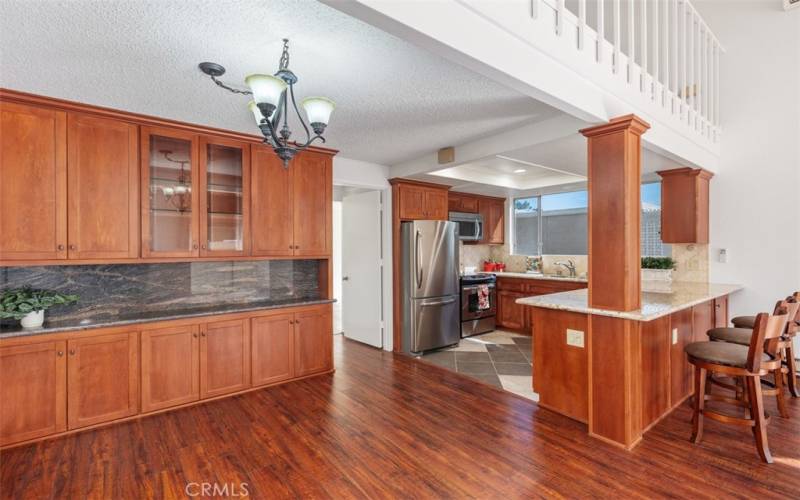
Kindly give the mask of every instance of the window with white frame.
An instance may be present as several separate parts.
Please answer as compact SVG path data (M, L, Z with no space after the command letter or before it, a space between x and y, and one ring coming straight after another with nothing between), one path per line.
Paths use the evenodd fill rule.
M513 207L513 254L533 256L542 255L583 255L588 253L588 192L584 190L516 198ZM661 206L660 201L660 182L643 184L641 189L642 201L641 246L643 256L669 256L671 251L669 246L662 243L660 237Z

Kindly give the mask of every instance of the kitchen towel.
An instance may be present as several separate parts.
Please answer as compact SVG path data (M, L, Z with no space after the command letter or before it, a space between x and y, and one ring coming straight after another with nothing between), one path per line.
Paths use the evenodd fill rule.
M478 285L478 310L488 310L491 306L489 296L489 286L484 284L485 285Z

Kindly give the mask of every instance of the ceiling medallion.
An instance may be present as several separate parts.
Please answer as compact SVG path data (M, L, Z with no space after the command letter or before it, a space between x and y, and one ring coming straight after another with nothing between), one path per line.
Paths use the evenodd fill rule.
M308 97L302 100L301 104L305 110L309 124L314 133L313 137L299 110L295 99L293 87L298 80L297 76L288 68L289 62L288 39L283 39L283 50L279 63L279 69L274 75L260 74L250 74L244 80L250 90L242 90L230 87L217 79L225 73L225 68L217 63L205 62L199 64L200 70L211 78L216 85L234 93L254 96L248 105L264 138L264 142L272 147L286 168L294 156L318 139L325 143L323 134L335 105L333 101L324 97ZM306 142L302 144L289 141L292 133L288 126L289 102L306 132Z

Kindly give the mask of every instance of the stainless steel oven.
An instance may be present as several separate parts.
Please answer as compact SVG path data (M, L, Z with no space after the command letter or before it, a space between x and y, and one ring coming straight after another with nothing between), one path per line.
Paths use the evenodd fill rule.
M474 275L462 276L461 281L461 337L467 337L473 335L489 332L495 330L496 320L496 276L487 272ZM486 300L481 301L480 296L481 289L488 292Z
M466 241L480 241L483 237L483 220L481 215L475 213L449 212L449 220L456 223L458 227L459 240Z

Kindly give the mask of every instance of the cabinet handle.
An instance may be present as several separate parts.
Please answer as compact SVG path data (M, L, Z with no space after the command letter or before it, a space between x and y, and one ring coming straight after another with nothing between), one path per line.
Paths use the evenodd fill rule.
M59 357L63 357L64 353L63 351L58 351L57 354Z
M74 356L76 351L74 350L76 349L70 349L69 352L70 355L73 356Z
M300 324L300 321L299 320L295 320L295 324Z
M74 244L70 244L69 247L69 249L74 251L75 249L76 251L76 245Z
M206 337L206 333L205 332L201 332L201 336L204 337Z
M194 338L197 338L198 336L198 334L196 333L194 333L192 334Z
M197 248L198 250L198 244L196 243L195 242L192 246L192 248L196 250Z
M301 247L298 245L297 245L293 248L298 249Z
M293 245L289 245L289 249L293 249L295 247Z
M59 251L63 251L65 248L65 246L63 244L59 244L58 246L57 244L57 248Z
M206 249L206 245L204 244L200 247L204 250Z

